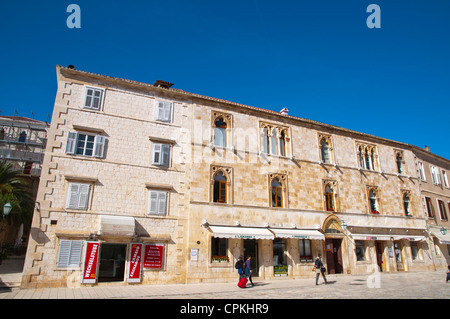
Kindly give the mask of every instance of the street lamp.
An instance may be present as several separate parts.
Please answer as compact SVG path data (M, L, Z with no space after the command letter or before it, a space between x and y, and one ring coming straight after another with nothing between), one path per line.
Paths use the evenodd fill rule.
M3 212L4 216L8 216L10 213L12 209L12 207L10 203L9 202L7 203L3 206Z
M440 230L440 232L444 235L446 235L447 231L448 230L444 227L443 226Z

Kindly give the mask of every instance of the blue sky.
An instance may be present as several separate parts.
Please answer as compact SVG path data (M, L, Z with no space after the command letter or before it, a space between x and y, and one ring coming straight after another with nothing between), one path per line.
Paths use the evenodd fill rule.
M433 152L450 160L450 150L448 146L450 111L450 1L359 0L281 1L247 0L237 1L176 0L44 1L0 1L0 97L1 115L13 115L16 108L20 116L30 117L33 111L36 119L45 121L52 112L56 90L56 65L75 65L77 69L149 83L159 79L175 83L174 88L276 111L288 106L291 115L309 119L423 147L427 144ZM73 3L81 7L81 29L69 29L66 24L67 6ZM370 3L378 4L381 10L381 29L371 29L366 26L367 8Z

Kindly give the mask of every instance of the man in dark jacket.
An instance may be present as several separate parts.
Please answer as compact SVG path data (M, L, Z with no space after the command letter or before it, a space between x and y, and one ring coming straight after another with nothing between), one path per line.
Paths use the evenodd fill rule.
M326 280L325 273L326 269L323 264L321 258L321 254L319 254L315 261L316 277L316 285L318 285L318 280L321 273L322 275L326 285L327 283L327 278Z

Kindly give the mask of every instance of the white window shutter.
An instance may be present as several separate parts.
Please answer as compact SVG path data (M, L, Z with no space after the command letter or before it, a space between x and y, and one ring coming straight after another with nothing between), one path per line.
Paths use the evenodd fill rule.
M165 102L164 105L164 120L168 122L170 122L171 108L171 104L173 104L169 102Z
M94 90L94 94L93 98L92 109L99 110L100 108L101 103L102 91L100 90Z
M67 267L69 264L70 254L71 242L68 240L61 240L59 249L57 263L57 267Z
M167 193L165 192L158 192L158 202L159 200L158 207L158 214L161 215L165 215L166 211Z
M68 135L67 143L66 148L66 154L75 154L76 145L77 139L77 133L75 132L69 132Z
M90 186L89 184L80 184L79 187L79 198L78 207L76 208L83 209L87 209L88 207L89 194Z
M58 255L57 263L57 267L79 267L81 259L83 245L83 241L61 240Z
M66 207L69 208L77 208L78 198L79 188L79 184L74 183L70 183L72 184L69 184L69 190Z
M149 214L156 214L159 212L157 211L158 207L157 203L158 201L158 193L155 191L151 191L148 193L150 193Z
M91 106L94 93L94 90L89 88L86 91L85 107L90 108Z
M94 156L99 158L103 158L104 156L104 151L106 138L103 136L97 135L96 137L95 135L94 150Z
M170 152L170 145L166 144L162 144L162 165L167 166L169 166Z
M153 146L153 164L160 164L162 161L161 156L161 152L162 144L154 143Z
M164 120L164 102L158 101L157 118L159 120Z
M69 262L68 266L71 267L79 267L81 259L83 244L83 242L81 241L71 241L71 246Z

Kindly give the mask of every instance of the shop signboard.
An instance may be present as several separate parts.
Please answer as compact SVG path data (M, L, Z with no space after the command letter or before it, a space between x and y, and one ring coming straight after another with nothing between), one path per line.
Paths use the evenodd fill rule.
M144 268L162 268L163 266L163 257L164 245L162 244L146 244L145 246L144 261Z
M82 280L82 284L92 284L96 283L98 264L98 258L100 242L87 242L85 250L85 257L83 269Z
M142 258L142 250L143 244L139 243L131 243L129 261L128 273L127 278L127 282L132 283L140 283L141 281Z

